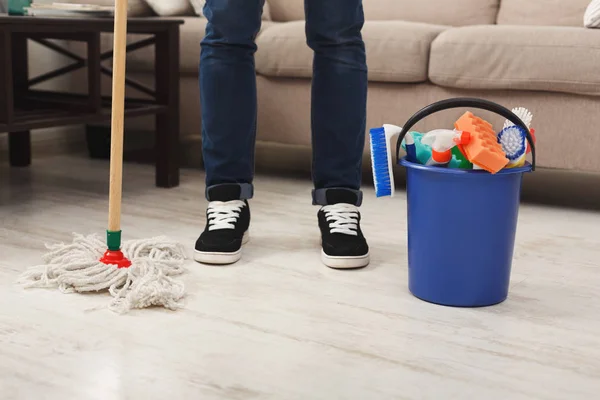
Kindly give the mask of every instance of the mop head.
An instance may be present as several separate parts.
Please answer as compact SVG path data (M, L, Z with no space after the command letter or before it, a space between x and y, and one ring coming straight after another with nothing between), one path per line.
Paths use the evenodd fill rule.
M161 237L123 242L122 251L132 264L129 268L120 268L115 265L108 265L99 261L106 249L106 242L96 235L86 236L75 234L72 244L60 243L46 246L49 251L43 258L44 264L30 268L20 277L19 282L28 288L57 288L64 293L76 293L97 292L108 290L113 297L108 309L120 313L125 313L131 310L155 306L160 306L173 310L183 307L181 301L185 294L184 285L172 278L184 272L183 266L185 259L184 250L180 245L165 237Z

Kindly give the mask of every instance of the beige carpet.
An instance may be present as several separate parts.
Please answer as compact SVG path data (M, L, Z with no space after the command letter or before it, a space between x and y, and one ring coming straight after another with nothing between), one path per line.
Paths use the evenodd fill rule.
M256 197L252 202L252 236L241 263L228 267L206 267L190 262L183 278L188 292L185 309L176 313L154 308L119 317L100 307L108 303L106 295L67 295L45 290L24 291L13 283L25 266L39 263L45 241L69 241L71 231L103 234L106 222L108 164L72 157L35 159L32 169L0 169L0 399L13 399L355 399L596 399L600 390L600 213L525 205L521 210L510 299L497 307L477 309L452 309L424 303L409 295L407 288L405 205L403 192L396 199L377 199L368 187L363 211L364 229L372 248L372 266L361 271L332 271L320 264L315 208L310 205L310 181L260 176L256 183ZM154 188L153 167L126 164L123 227L125 239L166 234L185 243L190 250L204 223L203 174L184 170L181 187L170 190Z

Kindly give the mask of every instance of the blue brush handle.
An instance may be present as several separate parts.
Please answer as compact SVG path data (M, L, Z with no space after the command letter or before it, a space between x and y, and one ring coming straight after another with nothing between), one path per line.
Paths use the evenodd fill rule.
M531 148L532 162L532 171L534 171L536 166L536 159L535 146L530 132L525 123L516 115L510 110L496 103L487 100L476 98L450 98L434 103L423 108L413 115L404 125L397 141L396 157L399 161L399 156L402 142L405 136L414 125L424 118L434 113L448 109L468 107L481 109L493 112L507 119L517 126L523 129L526 133L529 144Z

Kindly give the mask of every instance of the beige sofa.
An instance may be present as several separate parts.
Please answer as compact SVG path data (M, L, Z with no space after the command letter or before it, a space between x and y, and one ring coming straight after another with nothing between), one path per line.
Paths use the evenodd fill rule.
M368 128L388 123L401 125L418 109L438 100L455 96L479 97L496 101L508 107L525 106L533 111L538 140L538 162L541 167L581 171L600 172L600 57L600 30L583 29L583 14L590 0L364 0L366 19L363 34L366 43L369 71ZM257 163L262 166L298 169L309 169L311 53L304 40L303 0L269 0L270 16L257 39L259 49L256 56L259 105ZM183 164L201 165L199 94L197 74L200 46L206 23L203 18L186 16L182 31L181 73ZM148 80L153 66L153 54L143 51L131 56L128 69L138 80ZM461 109L439 113L427 119L414 128L421 130L451 126ZM133 130L150 128L149 121L130 121L127 127ZM500 125L502 120L485 112L479 113Z

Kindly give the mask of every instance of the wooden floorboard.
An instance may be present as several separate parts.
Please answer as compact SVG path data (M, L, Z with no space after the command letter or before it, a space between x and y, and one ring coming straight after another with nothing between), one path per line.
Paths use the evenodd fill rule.
M392 199L376 199L371 188L366 188L362 225L371 245L372 264L360 271L333 271L320 265L316 209L310 203L310 181L260 175L256 183L256 197L251 201L252 217L251 239L240 263L229 267L209 267L187 262L185 309L175 312L152 308L118 316L105 309L109 295L66 295L51 290L24 290L13 283L26 266L39 263L46 242L69 241L71 232L103 234L107 217L108 163L72 157L36 158L32 168L16 169L0 166L0 399L13 399L362 399L596 399L600 388L600 213L527 205L521 209L510 298L500 306L478 309L455 309L431 305L413 298L407 290L406 207L404 192ZM153 166L125 164L122 231L126 240L164 234L182 242L191 254L193 244L204 225L203 173L183 169L180 188L156 189Z

